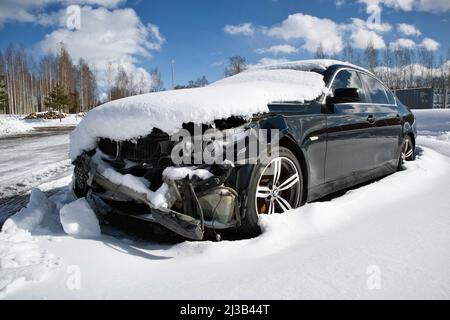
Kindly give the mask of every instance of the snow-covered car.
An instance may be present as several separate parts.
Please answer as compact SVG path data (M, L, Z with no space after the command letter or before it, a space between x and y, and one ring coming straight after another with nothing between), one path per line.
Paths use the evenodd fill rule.
M258 218L264 214L281 213L339 190L396 172L404 160L414 160L416 135L414 115L369 71L350 64L334 60L306 60L253 68L236 75L216 82L206 87L145 94L109 102L89 112L71 135L70 155L75 167L73 190L76 196L92 198L99 212L106 214L120 214L158 224L189 239L203 239L206 230L235 229L242 234L253 236L259 233ZM253 139L258 142L257 157L251 155L252 147L248 142ZM213 159L205 160L206 150ZM195 149L199 140L201 149Z

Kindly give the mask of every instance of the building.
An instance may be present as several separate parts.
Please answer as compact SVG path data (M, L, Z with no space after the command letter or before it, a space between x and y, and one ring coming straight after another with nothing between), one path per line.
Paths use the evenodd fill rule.
M437 109L450 108L450 90L441 88L415 88L413 89L402 89L394 91L396 95L401 102L406 105L412 109Z

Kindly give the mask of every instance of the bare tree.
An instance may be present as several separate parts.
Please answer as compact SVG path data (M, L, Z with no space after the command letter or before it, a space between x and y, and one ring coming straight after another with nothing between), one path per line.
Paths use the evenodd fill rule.
M378 52L374 47L373 43L371 42L369 42L365 50L366 60L366 64L368 68L373 73L378 64Z
M322 43L320 43L316 50L314 57L317 59L325 59L326 57L326 56L323 49Z
M128 75L125 70L122 66L119 66L118 69L117 76L116 74L115 82L114 86L111 91L111 100L114 100L122 98L129 96L129 79Z
M150 71L151 84L150 85L150 92L155 92L162 91L163 89L163 83L161 78L161 74L158 69L159 68L152 68Z
M240 56L234 56L229 58L229 63L227 68L225 69L224 73L225 77L227 77L235 75L247 69L246 59L244 57Z
M351 42L346 42L346 44L343 50L342 55L342 60L345 61L353 63L355 62L354 59L354 50L350 43Z
M111 92L113 87L114 79L114 70L113 65L111 61L108 61L106 65L106 70L105 72L107 85L108 97L108 101L111 101Z

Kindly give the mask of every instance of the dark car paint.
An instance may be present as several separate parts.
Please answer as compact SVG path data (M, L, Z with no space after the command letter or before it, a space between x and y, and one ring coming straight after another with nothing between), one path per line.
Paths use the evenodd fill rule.
M316 101L305 103L274 103L269 105L270 113L258 121L261 128L271 129L276 128L280 130L281 145L285 141L291 141L290 147L297 155L304 168L302 168L307 191L304 201L312 201L339 190L395 172L398 166L404 138L408 134L415 142L414 117L410 110L396 99L397 106L391 105L379 105L370 103L350 103L327 106L325 102L325 97L321 97ZM237 183L236 188L244 194L252 175L252 166L245 166L240 168L237 174ZM364 73L364 71L344 65L333 65L323 72L324 80L328 88L336 73L343 69L349 69ZM245 211L245 196L241 207Z
M304 184L303 202L315 200L342 189L395 172L398 166L405 135L410 135L414 144L416 136L413 113L396 98L396 105L377 105L370 103L346 103L333 105L327 104L325 94L314 101L305 103L293 102L273 103L269 105L269 113L254 115L253 124L262 129L278 129L280 133L280 144L290 149L297 157L301 166ZM233 188L239 196L240 220L245 218L248 205L248 191L253 179L258 178L255 174L256 166L252 164L234 166L224 184ZM365 72L345 65L334 65L321 72L328 88L336 73L343 69L349 69L359 72ZM224 118L220 127L232 127L243 122Z

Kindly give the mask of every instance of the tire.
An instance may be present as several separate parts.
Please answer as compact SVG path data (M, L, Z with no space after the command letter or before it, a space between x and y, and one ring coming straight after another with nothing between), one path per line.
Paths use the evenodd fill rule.
M289 149L282 147L278 147L278 154L274 151L275 156L266 157L255 165L252 175L248 190L248 196L247 209L245 217L242 221L241 230L241 234L252 237L259 235L261 231L258 225L259 215L262 214L283 213L285 211L299 207L302 203L303 191L303 176L300 164L297 158ZM281 167L281 171L276 169Z
M404 143L401 150L398 168L398 170L402 170L403 168L402 166L405 161L414 161L415 159L415 150L414 145L410 136L408 134L404 139Z

